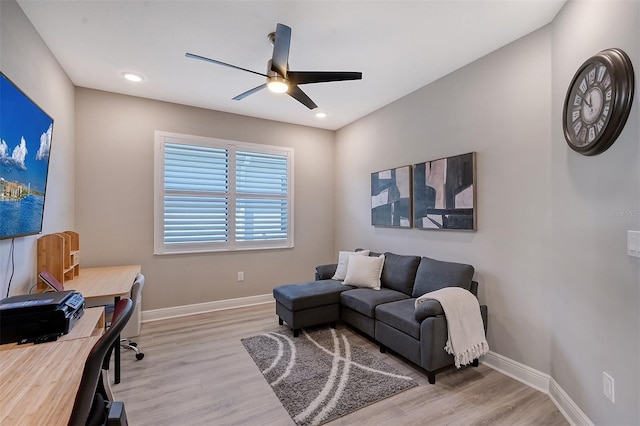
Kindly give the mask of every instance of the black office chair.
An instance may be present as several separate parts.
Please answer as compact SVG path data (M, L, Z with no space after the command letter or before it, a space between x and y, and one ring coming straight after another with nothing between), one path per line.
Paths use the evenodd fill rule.
M145 283L145 279L144 274L138 273L135 279L131 289L131 297L134 307L134 311L137 305L143 288ZM140 350L137 343L126 338L121 338L120 344L123 349L128 349L134 351L136 355L135 356L137 360L143 359L145 355Z
M129 299L122 299L116 304L111 326L96 343L87 357L80 384L75 400L73 410L69 422L71 426L99 425L106 424L108 419L115 417L121 419L110 424L127 424L123 403L111 401L108 405L98 388L105 386L101 381L101 373L105 359L110 357L110 353L120 333L133 314L133 302ZM106 410L113 411L112 415Z

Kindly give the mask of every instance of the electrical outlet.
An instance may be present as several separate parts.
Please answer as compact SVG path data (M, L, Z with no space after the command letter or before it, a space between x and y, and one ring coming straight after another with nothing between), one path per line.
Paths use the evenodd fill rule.
M613 403L615 402L615 393L614 380L610 375L605 372L603 372L603 392L606 397Z
M244 281L244 273L245 272L241 271L237 273L237 281L240 282Z

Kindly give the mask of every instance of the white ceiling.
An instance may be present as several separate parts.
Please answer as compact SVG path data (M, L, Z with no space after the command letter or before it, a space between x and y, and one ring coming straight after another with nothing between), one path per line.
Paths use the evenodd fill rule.
M321 128L337 129L549 23L567 0L530 0L326 1L254 1L174 0L130 1L88 0L84 1L18 0L19 4L76 86L96 89ZM265 82L261 76L184 57L186 51L264 73L272 51L266 35L274 30L277 22L293 28L289 61L292 71L362 71L363 80L305 85L300 87L330 116L323 120L292 98L263 90L240 101L233 101L233 97ZM142 83L134 84L123 79L121 73L132 70L146 77Z

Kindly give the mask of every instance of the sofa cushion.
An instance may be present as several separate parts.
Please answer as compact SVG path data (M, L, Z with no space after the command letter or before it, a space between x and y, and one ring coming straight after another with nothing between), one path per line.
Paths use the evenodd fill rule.
M340 294L340 304L371 318L374 318L375 307L380 304L405 299L409 297L405 294L394 290L382 288L378 290L359 288L345 291Z
M295 311L333 304L338 304L340 300L340 293L344 291L352 289L353 287L343 285L341 281L331 280L324 280L298 284L294 284L284 285L274 288L273 293L275 299L288 309Z
M471 265L452 262L441 261L425 257L423 257L420 262L418 267L412 294L413 297L419 297L426 293L446 287L451 287L455 286L464 288L469 290L474 272L474 267Z
M385 252L385 262L381 278L381 286L404 293L409 296L412 292L417 271L419 265L421 260L419 256L399 255L389 252Z
M414 316L415 306L415 299L412 298L402 300L383 304L377 306L375 312L376 320L384 323L396 329L405 333L418 340L420 340L420 325L421 321L417 321Z
M350 259L350 256L354 255L367 256L369 255L369 250L363 250L357 252L339 251L338 262L334 276L331 278L334 280L344 280L348 268L348 264Z
M381 272L384 264L385 255L380 255L379 257L359 256L355 256L351 257L343 284L363 288L371 288L375 290L380 290L381 286L380 281Z

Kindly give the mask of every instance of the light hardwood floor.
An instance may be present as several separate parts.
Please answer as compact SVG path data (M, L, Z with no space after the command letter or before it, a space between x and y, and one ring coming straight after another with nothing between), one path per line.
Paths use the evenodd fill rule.
M136 340L147 356L138 362L131 351L123 351L122 383L112 386L116 399L124 401L131 426L194 425L295 425L240 342L241 338L280 329L273 303L256 306L227 310L143 324L141 334ZM421 370L392 353L381 354L373 342L344 325L338 323L338 329L348 335L352 344L360 346L416 380L418 386L331 422L336 425L564 425L568 423L547 396L483 365L476 368L452 369L437 375L435 385L430 385Z

